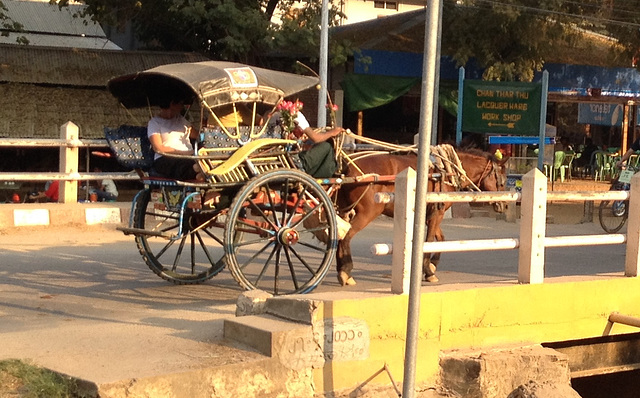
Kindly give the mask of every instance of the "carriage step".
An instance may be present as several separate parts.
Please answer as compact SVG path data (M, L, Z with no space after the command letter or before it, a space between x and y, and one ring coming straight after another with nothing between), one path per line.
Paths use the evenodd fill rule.
M126 235L133 235L140 236L138 235L151 236L160 237L168 239L173 239L175 236L175 234L164 232L158 231L154 231L138 228L118 227L115 229L122 231Z

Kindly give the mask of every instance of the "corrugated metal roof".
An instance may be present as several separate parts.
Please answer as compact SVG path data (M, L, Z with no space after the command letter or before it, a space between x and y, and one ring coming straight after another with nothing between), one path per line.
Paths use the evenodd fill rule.
M57 5L52 5L46 2L23 0L2 0L7 10L6 14L14 21L23 25L24 31L38 33L53 33L77 36L83 36L107 37L99 24L95 23L88 18L73 17L73 14L81 10L85 6L77 5L71 5L67 8L59 9Z
M71 48L61 48L0 44L0 82L40 84L46 84L64 86L86 86L105 87L108 80L113 77L144 70L164 64L183 62L196 62L209 60L202 55L194 53L102 50Z
M9 36L0 36L0 43L5 44L17 44L16 39L18 37L25 37L31 45L35 45L47 47L60 47L81 48L115 50L121 50L121 48L111 41L104 37L88 37L61 35L30 33L9 33Z

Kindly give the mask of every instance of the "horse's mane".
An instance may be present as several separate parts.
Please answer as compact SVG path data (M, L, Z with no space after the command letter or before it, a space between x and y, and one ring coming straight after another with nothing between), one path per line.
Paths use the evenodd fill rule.
M476 156L483 157L488 160L491 160L498 163L498 159L492 154L476 148L457 148L456 151L460 153L465 153Z

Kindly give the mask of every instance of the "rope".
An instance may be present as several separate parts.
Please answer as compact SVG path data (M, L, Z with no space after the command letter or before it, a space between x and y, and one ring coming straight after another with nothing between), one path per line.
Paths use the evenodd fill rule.
M461 187L461 182L465 180L469 183L474 190L480 191L476 184L469 179L453 146L448 144L441 144L439 145L430 147L430 152L435 160L434 163L429 159L429 166L433 166L442 173L448 176L448 180L445 183L457 188ZM348 130L343 135L347 135L357 141L375 145L390 151L418 153L417 145L407 146L398 145L370 138L357 135ZM365 174L355 163L356 160L370 156L374 156L381 153L381 151L370 151L349 155L345 154L341 148L340 151L350 164L353 165L361 174Z

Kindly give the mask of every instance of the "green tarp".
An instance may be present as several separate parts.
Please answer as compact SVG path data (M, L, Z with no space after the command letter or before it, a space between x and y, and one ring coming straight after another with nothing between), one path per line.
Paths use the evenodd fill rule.
M344 91L345 101L348 111L353 112L378 107L386 104L407 93L413 85L419 84L421 80L418 78L396 77L375 75L365 75L347 74L344 78L341 84Z
M359 111L378 107L389 103L408 92L414 86L421 83L421 78L383 76L381 75L368 75L346 74L341 84L344 92L346 107L349 112ZM453 115L457 115L457 82L447 82L440 82L439 93L439 104L450 113Z

